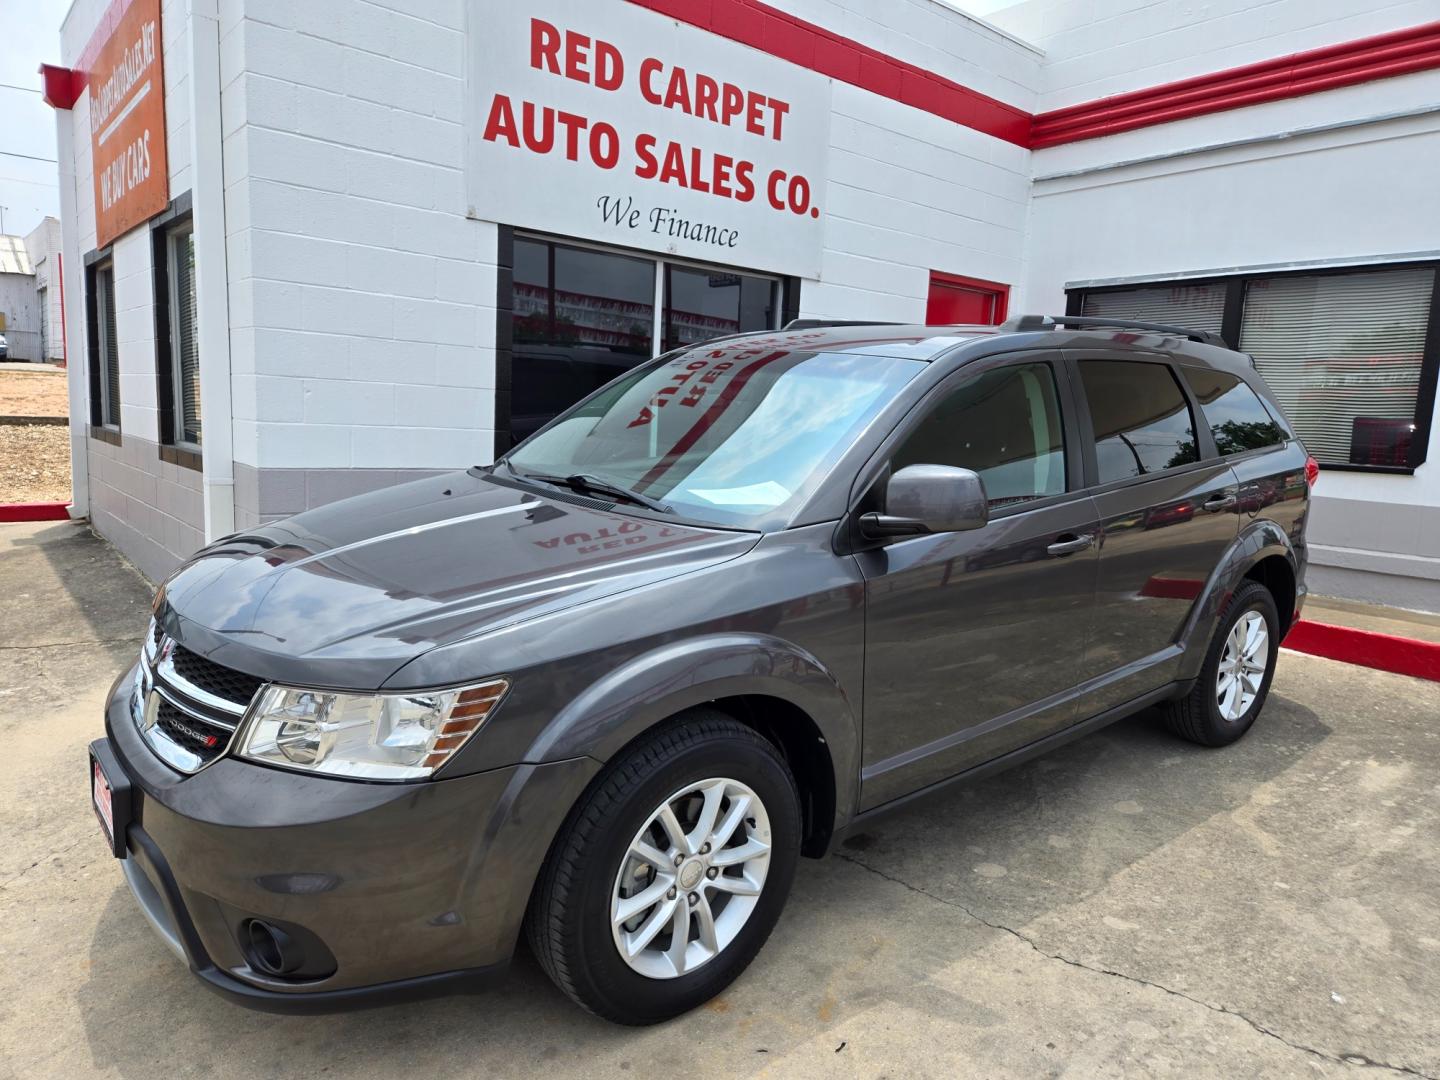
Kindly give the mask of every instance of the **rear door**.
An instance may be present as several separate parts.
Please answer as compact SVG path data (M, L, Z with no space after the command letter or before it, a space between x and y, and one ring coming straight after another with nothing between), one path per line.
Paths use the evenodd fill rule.
M982 476L990 502L990 522L978 530L906 538L856 553L866 584L866 653L864 691L862 807L867 808L919 789L1070 725L1075 713L1074 692L1092 625L1098 529L1093 505L1081 491L1083 476L1062 358L1055 352L1029 352L968 365L933 390L881 453L890 472L917 463L971 468Z
M1100 523L1101 537L1095 623L1084 668L1103 675L1081 700L1078 721L1162 687L1173 679L1182 652L1176 640L1205 583L1238 533L1238 481L1229 464L1216 453L1209 429L1198 422L1199 412L1188 386L1168 356L1130 352L1066 351L1077 391L1085 406L1081 414L1087 475Z

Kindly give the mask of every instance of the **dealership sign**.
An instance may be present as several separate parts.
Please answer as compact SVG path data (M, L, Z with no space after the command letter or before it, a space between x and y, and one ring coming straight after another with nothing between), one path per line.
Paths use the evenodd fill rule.
M809 277L818 277L824 222L831 91L829 79L633 5L576 0L539 0L533 3L487 5L470 29L468 200L472 217L691 258Z
M114 0L82 57L81 69L86 72L91 135L97 247L101 247L166 208L169 200L164 108L164 85L159 0Z

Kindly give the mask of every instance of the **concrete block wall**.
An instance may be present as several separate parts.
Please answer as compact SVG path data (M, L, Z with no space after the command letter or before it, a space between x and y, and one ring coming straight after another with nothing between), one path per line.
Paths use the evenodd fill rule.
M343 0L244 0L222 26L222 64L237 475L237 505L243 520L272 518L385 483L489 460L493 440L496 227L467 218L462 174L465 5L461 1L353 3Z
M833 87L830 169L821 278L801 285L802 316L908 321L924 319L931 270L1020 286L1030 179L1028 151L839 81ZM936 0L793 0L777 5L798 17L1027 111L1033 111L1040 86L1043 54L1033 46Z

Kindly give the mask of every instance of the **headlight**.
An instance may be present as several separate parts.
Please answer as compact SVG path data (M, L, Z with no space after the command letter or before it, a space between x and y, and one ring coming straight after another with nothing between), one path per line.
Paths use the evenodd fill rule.
M508 680L496 679L472 686L440 691L380 694L346 694L270 685L260 695L239 739L237 754L251 760L292 769L371 780L410 780L428 777L457 751L479 729L509 688Z

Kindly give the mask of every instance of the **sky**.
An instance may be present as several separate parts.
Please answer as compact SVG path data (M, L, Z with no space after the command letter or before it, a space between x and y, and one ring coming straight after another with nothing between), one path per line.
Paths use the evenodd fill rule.
M59 28L71 0L0 0L0 92L0 209L4 233L24 235L38 225L45 215L59 216L54 114L40 96L39 63L60 61Z

